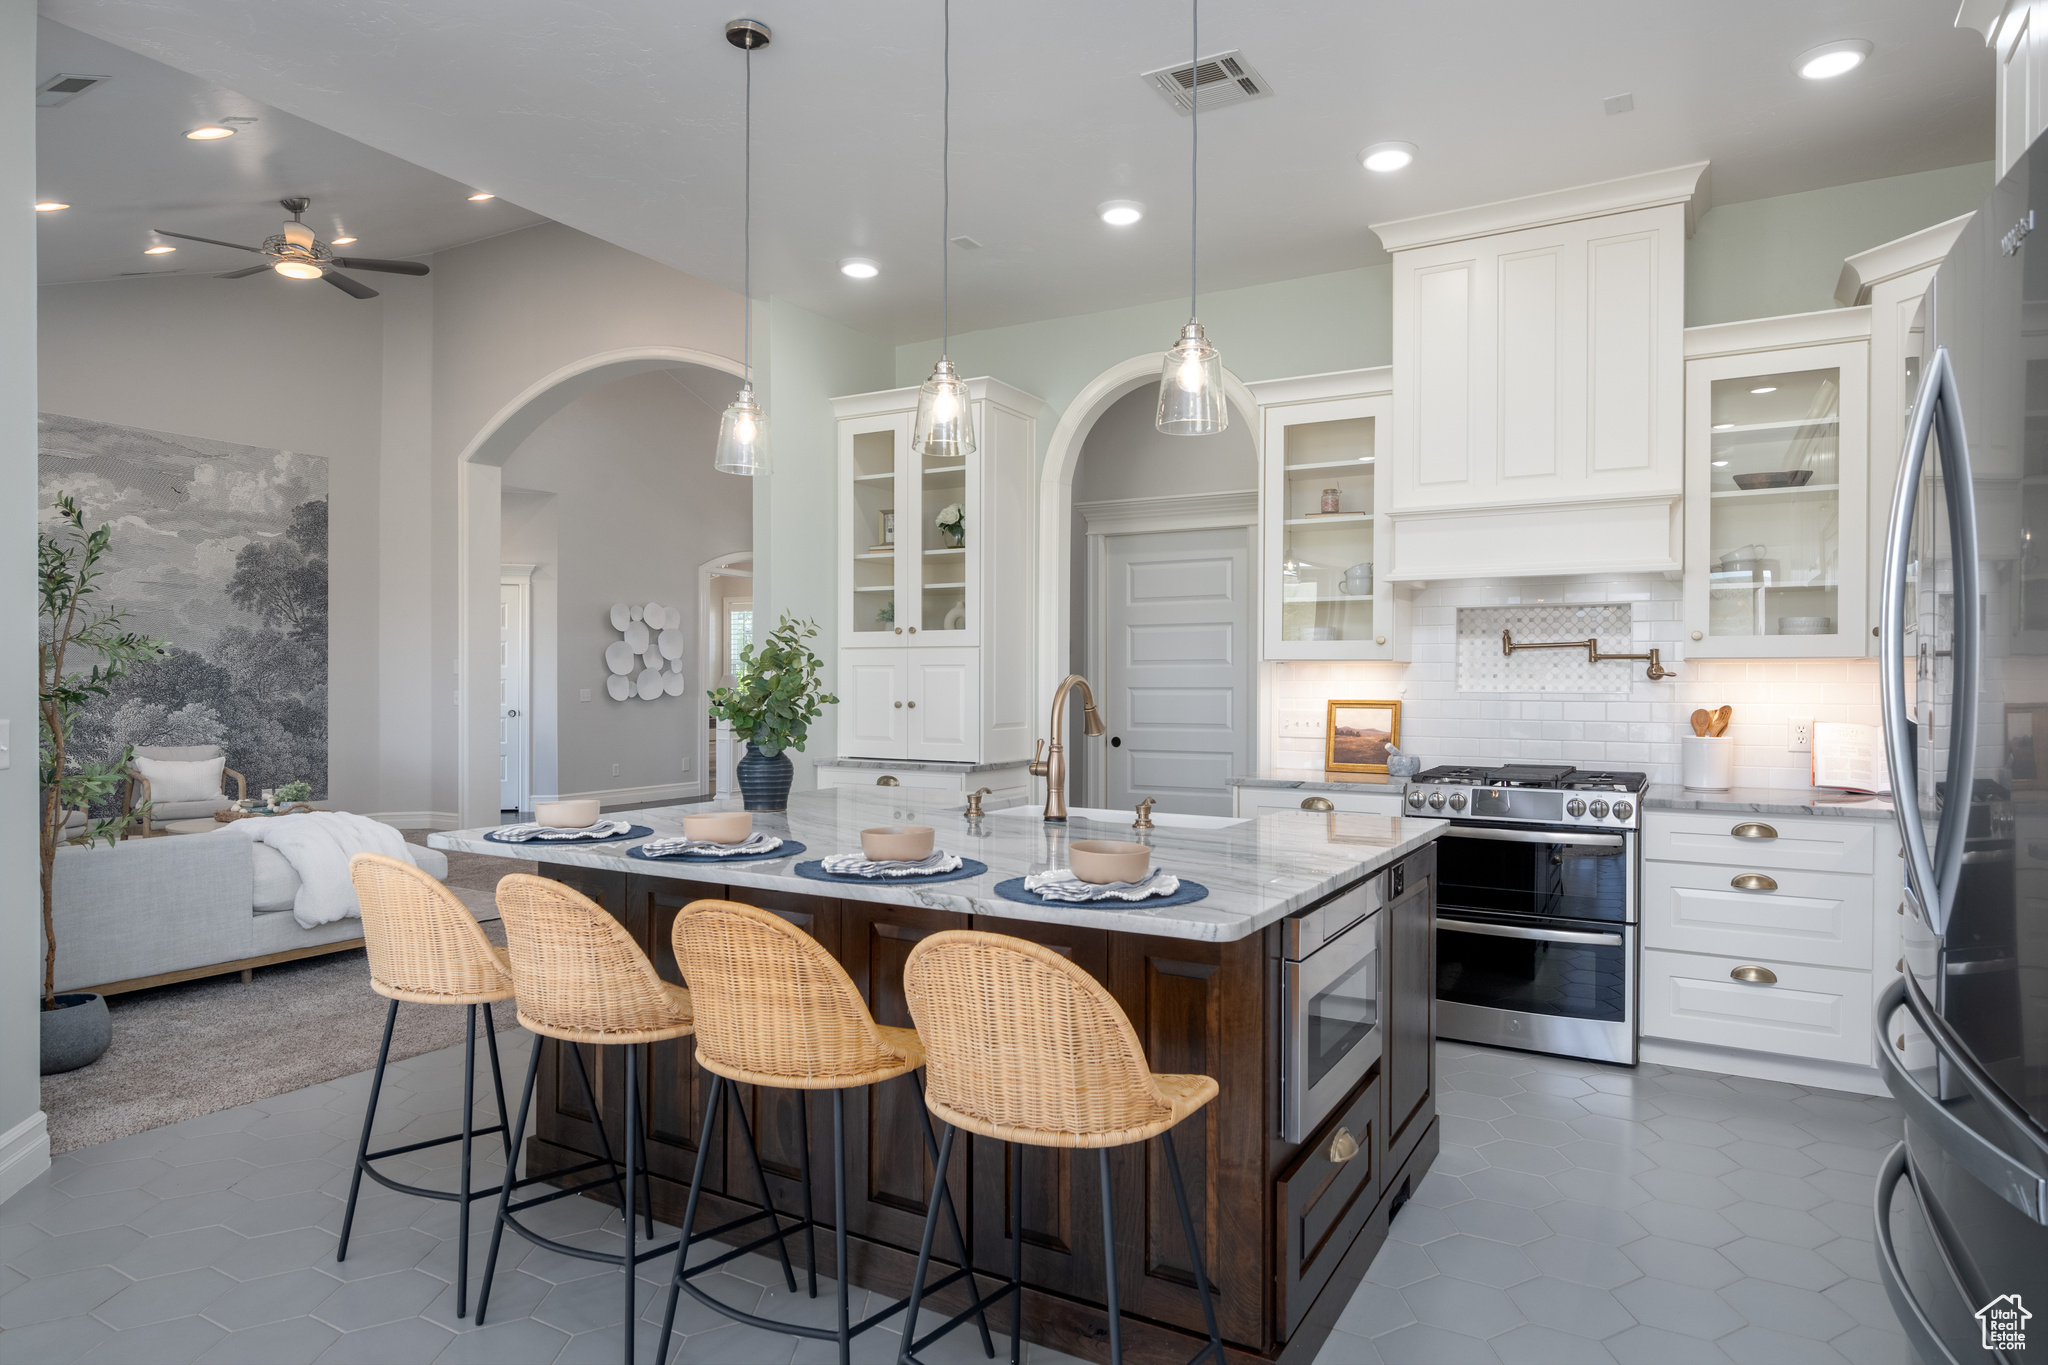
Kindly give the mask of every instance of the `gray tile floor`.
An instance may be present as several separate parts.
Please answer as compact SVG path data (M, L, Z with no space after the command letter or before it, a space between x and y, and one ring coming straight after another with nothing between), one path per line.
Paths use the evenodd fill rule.
M1646 1066L1633 1071L1442 1043L1444 1154L1407 1208L1318 1361L1330 1365L1484 1362L1901 1362L1910 1358L1874 1274L1869 1207L1873 1173L1899 1122L1888 1101ZM73 1361L169 1362L613 1362L621 1354L618 1271L507 1240L487 1327L453 1317L454 1211L366 1185L348 1262L332 1257L369 1076L362 1074L60 1156L51 1171L0 1209L0 1362L47 1365ZM385 1146L450 1131L459 1115L459 1047L391 1066L378 1142ZM830 1346L732 1325L684 1300L682 1362L829 1361ZM767 1315L824 1322L831 1300L791 1299L765 1261L738 1261L717 1292ZM589 1200L548 1205L538 1224L564 1241L615 1242L617 1216ZM667 1264L643 1267L641 1359L651 1359ZM429 1153L397 1178L445 1183L454 1148ZM929 1356L948 1365L983 1359L970 1335L956 1334ZM857 1360L893 1361L898 1338L880 1329L858 1342ZM517 1082L527 1041L506 1033L505 1071ZM479 1205L472 1274L480 1274L490 1206ZM489 1141L480 1146L479 1182L496 1180ZM1031 1365L1062 1365L1070 1358L1034 1346Z

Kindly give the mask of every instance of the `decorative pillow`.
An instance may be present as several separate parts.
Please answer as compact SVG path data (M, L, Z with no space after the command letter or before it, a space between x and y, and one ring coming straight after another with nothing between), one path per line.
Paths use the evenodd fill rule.
M225 756L195 761L173 761L153 759L138 755L132 760L135 771L149 781L151 800L158 805L180 802L210 800L222 796L222 776L225 763Z

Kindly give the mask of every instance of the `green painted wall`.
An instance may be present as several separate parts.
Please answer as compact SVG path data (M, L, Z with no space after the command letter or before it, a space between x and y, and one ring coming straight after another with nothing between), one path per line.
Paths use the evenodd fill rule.
M1832 295L1844 258L1975 209L1992 187L1992 163L1985 162L1715 207L1703 217L1687 247L1687 322L1688 326L1829 309L1839 305Z

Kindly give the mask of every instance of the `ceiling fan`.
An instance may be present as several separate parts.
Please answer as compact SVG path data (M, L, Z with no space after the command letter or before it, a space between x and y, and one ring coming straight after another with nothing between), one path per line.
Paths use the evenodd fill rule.
M243 278L268 269L291 279L323 279L356 299L376 298L380 292L338 271L334 267L415 276L427 276L430 267L415 261L335 256L330 246L318 240L312 228L302 223L301 216L310 206L310 198L292 197L278 201L293 216L278 232L264 239L260 246L250 246L156 229L157 235L228 247L269 257L269 262L218 275L222 279Z

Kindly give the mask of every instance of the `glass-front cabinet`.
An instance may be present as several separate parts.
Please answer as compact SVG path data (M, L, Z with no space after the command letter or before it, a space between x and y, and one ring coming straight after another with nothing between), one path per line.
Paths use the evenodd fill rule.
M1686 656L1742 658L1861 656L1868 636L1868 309L1843 309L1844 317L1818 313L1687 331ZM1801 345L1789 343L1846 331L1856 338Z
M1260 411L1261 501L1264 589L1264 658L1280 660L1403 659L1407 657L1407 603L1377 570L1386 531L1377 461L1387 447L1392 405L1390 369L1380 368L1253 384Z
M911 643L937 645L973 644L979 623L970 618L969 578L977 562L967 554L968 510L979 494L979 472L974 461L937 461L910 451L911 414L897 413L850 419L842 424L843 514L840 543L848 564L842 578L842 628L847 644Z

